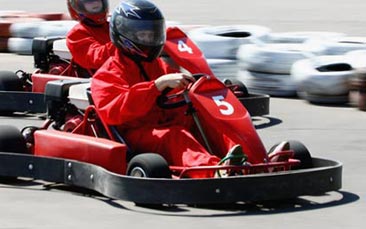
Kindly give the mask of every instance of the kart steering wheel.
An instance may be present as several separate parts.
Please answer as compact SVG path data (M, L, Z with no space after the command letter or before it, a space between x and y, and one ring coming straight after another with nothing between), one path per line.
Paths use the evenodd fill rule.
M167 88L162 91L161 95L158 96L156 101L158 106L161 108L166 109L172 109L180 107L185 105L187 102L184 95L185 93L188 89L194 82L193 82L188 85L188 86L181 90L173 94L168 94L174 89L172 88ZM195 79L196 81L200 78L204 76L206 76L206 74L201 73L197 73L192 75Z

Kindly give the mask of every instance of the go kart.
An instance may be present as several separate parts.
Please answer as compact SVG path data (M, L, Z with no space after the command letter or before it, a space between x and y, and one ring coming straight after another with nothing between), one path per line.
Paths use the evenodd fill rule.
M32 49L35 71L31 73L20 70L15 72L9 71L0 71L0 112L3 113L22 112L37 113L43 113L47 110L45 102L44 93L45 86L48 81L55 80L65 80L89 77L85 70L62 55L59 55L53 48L54 43L63 39L63 37L38 37L33 39Z
M197 135L201 135L202 143L210 153L220 153L224 147L221 139L224 134L242 146L248 160L241 165L225 165L186 167L168 164L166 160L155 152L133 152L115 126L110 126L105 123L94 106L88 88L88 83L76 83L72 80L52 81L47 83L45 93L48 110L48 118L42 127L29 126L20 131L12 126L1 126L0 131L0 177L30 177L94 190L108 197L130 201L141 204L204 204L229 203L293 198L303 195L317 195L340 189L342 182L342 163L332 160L312 157L306 147L300 141L288 141L274 145L270 150L266 150L252 123L250 114L231 89L215 77L205 73L198 75L196 81L180 92L165 92L156 101L164 109L173 109L179 106L185 106L188 114L193 115L197 128ZM222 176L207 178L195 178L195 174L203 171L219 172ZM64 119L69 114L68 109L78 110L81 119ZM83 103L78 98L75 94L81 91L84 96Z
M91 77L91 73L74 63L70 54L67 49L63 37L40 37L33 40L32 51L36 70L32 73L28 73L20 70L16 72L4 71L0 71L0 112L17 112L40 113L46 112L46 106L44 98L44 91L46 83L53 80L66 80L75 79L78 81ZM175 27L167 28L167 42L164 48L164 52L163 56L168 62L174 66L179 66L183 69L192 73L205 73L214 76L202 53L199 49L182 31ZM239 80L224 80L225 84L234 91L239 100L244 104L252 116L260 116L269 114L269 96L264 94L257 94L249 93L245 86Z

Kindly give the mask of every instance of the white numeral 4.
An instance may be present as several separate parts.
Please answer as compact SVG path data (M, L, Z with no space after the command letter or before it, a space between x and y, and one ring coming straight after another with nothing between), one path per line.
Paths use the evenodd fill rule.
M183 40L179 40L178 43L178 50L181 52L187 52L191 54L193 53L192 48L189 47Z

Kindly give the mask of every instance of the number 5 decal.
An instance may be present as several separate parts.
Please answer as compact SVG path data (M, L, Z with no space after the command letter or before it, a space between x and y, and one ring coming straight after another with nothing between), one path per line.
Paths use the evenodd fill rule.
M229 103L225 101L224 102L224 98L221 94L220 96L213 96L212 98L218 107L225 107L225 109L220 109L221 114L225 115L229 115L233 114L234 110L233 106Z
M187 45L183 40L179 40L178 43L178 50L181 52L189 52L187 53L191 54L193 53L192 48Z

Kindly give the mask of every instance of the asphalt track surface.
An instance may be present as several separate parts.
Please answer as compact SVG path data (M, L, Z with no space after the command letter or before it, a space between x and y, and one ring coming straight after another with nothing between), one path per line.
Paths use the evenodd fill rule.
M270 114L265 117L254 117L254 122L265 145L269 147L281 140L295 139L303 142L314 156L338 160L343 163L343 188L339 191L319 196L306 196L291 200L214 206L169 206L157 209L139 207L130 202L110 199L80 190L60 185L54 185L38 181L23 180L13 184L0 184L0 229L41 228L174 228L286 228L363 228L366 209L366 178L366 113L351 106L322 106L310 104L303 100L297 99L271 98ZM274 1L258 0L254 1L238 0L215 1L211 0L157 0L156 2L165 13L168 19L188 24L256 24L270 27L274 31L330 31L343 32L353 36L364 36L366 21L366 1L356 0L340 1L311 0L303 1L280 0ZM53 12L66 11L65 1L33 0L1 0L1 10L26 10L32 12ZM0 54L0 70L33 70L33 61L31 57L8 54ZM27 116L6 117L0 115L0 124L13 124L19 127L31 124L42 124L38 118ZM109 1L113 7L118 1Z

